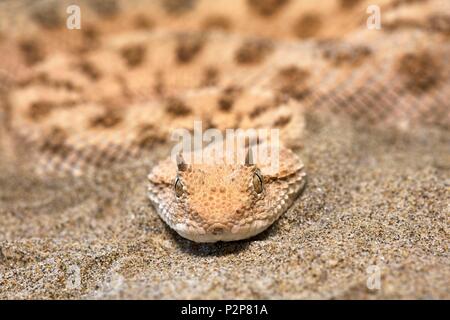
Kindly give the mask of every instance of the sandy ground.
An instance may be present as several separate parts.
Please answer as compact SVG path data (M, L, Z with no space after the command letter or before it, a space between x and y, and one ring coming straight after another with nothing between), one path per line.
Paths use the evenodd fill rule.
M332 298L417 298L421 299L450 298L450 266L448 253L450 168L448 131L418 129L409 134L349 125L347 121L308 115L304 148L299 151L306 164L309 180L304 193L289 211L269 230L248 241L202 245L193 243L178 236L159 219L145 195L145 175L155 160L148 160L131 168L116 170L112 173L100 172L94 179L66 178L40 180L22 172L15 172L5 160L0 166L0 298L82 298L152 298L257 298L261 299ZM158 150L149 158L158 159L168 150Z

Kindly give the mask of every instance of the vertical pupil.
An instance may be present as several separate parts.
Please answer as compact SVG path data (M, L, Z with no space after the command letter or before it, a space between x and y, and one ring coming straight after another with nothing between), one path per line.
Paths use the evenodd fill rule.
M180 181L177 179L175 183L175 192L178 197L181 196L181 195L183 191L183 187Z
M261 193L262 191L262 182L260 177L256 174L253 177L253 184L254 188L257 193Z

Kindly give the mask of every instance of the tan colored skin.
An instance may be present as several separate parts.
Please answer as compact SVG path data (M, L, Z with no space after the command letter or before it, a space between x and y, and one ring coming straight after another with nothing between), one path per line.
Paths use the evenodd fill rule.
M288 209L304 187L306 180L302 162L293 152L283 147L280 151L280 166L278 171L272 174L268 166L260 164L223 164L219 165L203 164L186 165L178 169L176 164L169 158L159 163L149 175L148 195L162 219L181 236L196 242L234 241L251 237L265 230Z
M372 1L305 1L201 0L196 1L145 1L147 7L137 9L142 19L136 20L136 12L121 0L116 18L108 20L86 1L83 5L83 30L68 30L64 25L52 26L58 19L43 20L48 14L29 15L27 10L36 6L24 6L20 15L1 9L0 13L14 18L14 23L4 23L3 28L12 27L14 32L0 29L0 115L13 139L12 145L26 148L26 161L45 178L51 173L96 174L99 168L109 168L112 163L128 161L132 158L145 159L145 151L153 152L155 146L168 143L174 128L192 129L193 120L202 120L206 126L223 131L229 128L280 128L283 142L290 146L302 143L303 109L325 110L344 114L368 124L396 126L406 130L419 121L449 126L450 112L448 17L443 9L448 0L410 1L385 0L379 3L383 17L382 30L367 30L365 9ZM149 195L164 220L182 235L197 241L231 240L248 237L266 228L289 207L302 185L300 162L294 154L286 149L280 159L287 170L271 175L259 164L250 168L242 165L211 167L196 164L183 172L177 172L175 164L165 160L150 173ZM257 168L263 177L263 192L256 196L252 184ZM177 175L183 185L181 196L175 197L174 185ZM224 179L234 175L240 178L234 181Z

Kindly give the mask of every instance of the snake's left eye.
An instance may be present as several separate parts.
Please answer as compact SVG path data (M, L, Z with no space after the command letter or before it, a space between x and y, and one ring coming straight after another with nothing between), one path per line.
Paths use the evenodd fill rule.
M183 185L179 178L177 178L175 182L174 189L175 189L175 193L177 197L181 197L182 193L183 195L184 189Z
M255 192L259 194L263 191L263 180L260 174L259 173L255 173L253 176L253 180L252 181Z

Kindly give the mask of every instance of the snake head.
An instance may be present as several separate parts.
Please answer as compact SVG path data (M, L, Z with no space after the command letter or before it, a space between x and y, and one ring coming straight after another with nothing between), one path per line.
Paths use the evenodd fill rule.
M180 235L195 242L209 242L238 240L248 238L261 232L269 227L290 205L301 189L304 179L303 166L295 154L286 149L282 149L282 157L281 170L276 174L270 173L267 167L252 162L251 155L246 157L245 163L239 164L187 164L180 156L175 163L168 158L156 166L148 177L149 181L148 194L158 213L164 221Z

